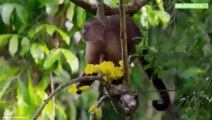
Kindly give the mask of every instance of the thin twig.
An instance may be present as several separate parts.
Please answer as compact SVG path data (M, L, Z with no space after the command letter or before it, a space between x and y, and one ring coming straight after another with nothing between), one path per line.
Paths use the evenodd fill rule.
M51 114L52 118L50 119L54 120L55 118L55 99L53 95L52 100L52 116ZM50 78L51 90L51 94L54 90L54 85L52 73L50 73Z
M44 108L47 104L52 98L54 96L61 91L61 90L74 83L88 81L100 80L100 82L103 82L102 77L94 76L84 76L86 77L76 78L71 80L66 82L66 83L63 84L59 86L45 99L37 111L32 118L32 120L36 120L41 113Z
M129 82L130 77L129 79L128 68L129 68L128 65L128 58L127 43L126 27L126 18L124 5L123 0L121 0L119 1L120 15L120 36L121 46L122 56L124 68L124 79L123 84L127 85L128 87L130 80Z
M90 119L88 120L95 120L95 113L93 111L90 115Z
M100 107L103 102L108 98L109 98L109 95L106 94L104 95L99 99L97 103L97 107Z
M105 95L107 94L104 95L99 99L97 103L97 107L100 107L103 102L108 98L109 98L109 95ZM90 115L90 119L88 120L94 120L95 118L95 113L93 111Z
M168 90L152 90L148 91L150 90L147 91L141 90L142 93L146 93L159 92L163 92L168 91L166 92L171 91L177 91L175 89L171 90L172 89Z

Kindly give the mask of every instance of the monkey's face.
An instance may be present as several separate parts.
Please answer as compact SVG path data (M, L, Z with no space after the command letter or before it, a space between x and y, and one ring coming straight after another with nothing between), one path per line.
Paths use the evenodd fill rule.
M104 30L104 26L101 22L96 19L91 20L86 22L85 23L82 30L82 37L85 42L96 41L97 41L103 37Z
M91 32L93 31L91 26L90 25L85 23L82 30L82 37L85 42L90 41L92 41L94 34Z

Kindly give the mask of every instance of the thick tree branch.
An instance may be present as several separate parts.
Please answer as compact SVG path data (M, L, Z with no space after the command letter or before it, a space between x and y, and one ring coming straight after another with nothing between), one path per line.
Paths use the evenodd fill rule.
M125 5L126 14L132 14L136 13L139 9L147 4L150 0L134 0L134 1L129 3ZM78 6L96 15L97 10L97 6L94 4L90 4L86 2L83 0L69 0L74 3ZM104 12L106 16L109 15L118 14L119 12L119 7L111 7L105 4L104 5Z
M91 81L98 80L103 81L102 78L103 77L93 76L84 76L86 77L76 78L72 80L68 81L65 83L59 86L45 99L37 111L32 118L32 120L36 120L39 116L44 108L47 104L52 98L54 96L61 91L61 90L74 83L87 81Z

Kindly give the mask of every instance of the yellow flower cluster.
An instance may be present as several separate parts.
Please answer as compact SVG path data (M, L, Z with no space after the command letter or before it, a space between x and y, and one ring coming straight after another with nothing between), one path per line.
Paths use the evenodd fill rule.
M91 113L95 113L95 114L98 119L101 119L102 115L102 113L100 109L100 108L97 107L97 105L92 105L89 109L90 114Z
M76 84L73 84L71 88L69 88L69 92L72 94L76 94L78 90L85 91L86 91L91 87L89 86L82 86L78 88L77 88Z
M103 74L103 79L107 81L116 80L122 77L123 75L123 61L121 61L123 60L119 61L120 67L116 67L113 62L109 61L104 61L101 63L96 65L92 64L88 64L86 68L85 69L85 74L101 73Z

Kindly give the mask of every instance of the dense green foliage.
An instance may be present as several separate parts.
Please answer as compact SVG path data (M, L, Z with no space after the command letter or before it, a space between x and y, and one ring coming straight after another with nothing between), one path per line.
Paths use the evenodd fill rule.
M69 0L0 0L0 118L13 116L14 117L25 117L25 119L30 119L47 96L51 90L50 84L52 80L56 87L62 83L77 77L85 67L85 44L81 41L80 31L84 22L88 19L95 16L71 3ZM139 95L140 105L136 113L137 120L144 119L159 119L163 118L168 120L179 118L185 120L208 120L212 119L212 92L212 84L212 9L193 10L189 9L182 10L174 8L174 1L168 0L163 3L158 0L150 2L132 17L141 29L143 36L143 42L137 48L137 53L140 54L141 49L148 47L151 51L145 58L151 62L155 56L156 60L152 64L144 67L154 67L169 89L176 89L170 92L173 103L168 111L162 112L158 112L153 109L151 105L152 99L158 97L151 84L146 78L142 68L136 65L132 69L132 81L131 85L133 89L138 89ZM98 93L97 88L93 87L93 89L86 92L79 96L69 94L67 88L62 91L51 101L47 105L39 119L44 120L55 117L59 120L74 120L78 118L85 120L89 119L88 108L95 103L98 97ZM114 111L109 103L103 105L102 111L103 113L103 120L111 120L122 119ZM113 0L107 0L108 4L115 6L117 1ZM212 2L208 0L198 0L201 2L209 3L209 7L212 7ZM196 0L189 0L185 2L199 2Z

